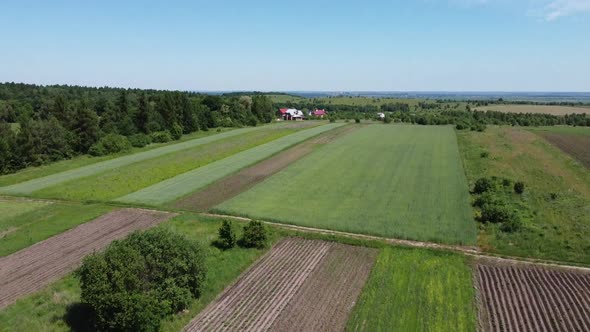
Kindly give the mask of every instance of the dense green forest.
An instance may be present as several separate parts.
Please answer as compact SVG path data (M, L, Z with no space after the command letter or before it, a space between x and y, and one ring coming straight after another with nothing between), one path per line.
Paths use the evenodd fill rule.
M141 147L153 142L165 142L195 131L219 127L254 126L258 123L267 123L272 121L275 113L271 99L258 93L252 96L242 95L216 96L185 92L176 92L152 90L109 88L105 87L99 88L59 85L46 86L12 83L0 84L0 174L13 172L29 166L45 164L83 154L102 155L129 149L133 146Z

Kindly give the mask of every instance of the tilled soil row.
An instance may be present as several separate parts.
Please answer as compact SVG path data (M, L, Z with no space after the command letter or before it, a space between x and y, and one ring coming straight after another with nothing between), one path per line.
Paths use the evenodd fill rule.
M590 331L590 274L566 269L552 269L530 265L502 264L481 259L476 268L476 284L480 297L480 320L481 328L485 331Z
M349 125L334 129L320 135L295 146L280 153L259 163L244 169L235 174L220 180L193 194L174 202L171 206L183 209L199 212L204 212L209 210L213 207L249 189L288 166L292 163L311 153L318 145L327 144L342 136L347 134L356 129L360 128L360 125Z
M368 278L377 254L375 249L360 247L354 247L335 243L324 258L322 264L309 276L308 280L299 290L295 296L283 310L270 329L272 331L344 331L347 320L365 283Z
M261 331L310 330L342 330L351 309L367 278L376 254L374 250L315 240L293 239L285 239L239 278L237 282L225 290L219 298L196 317L184 330L189 331ZM290 323L295 321L298 325Z
M572 135L552 133L543 133L542 136L548 141L555 146L581 162L585 167L590 168L590 136L578 135Z
M121 209L102 216L92 221L33 245L11 255L0 258L0 309L5 307L14 302L21 297L39 290L56 280L66 275L77 267L85 256L106 247L113 240L122 238L136 230L150 228L170 218L173 214L155 211L139 209Z

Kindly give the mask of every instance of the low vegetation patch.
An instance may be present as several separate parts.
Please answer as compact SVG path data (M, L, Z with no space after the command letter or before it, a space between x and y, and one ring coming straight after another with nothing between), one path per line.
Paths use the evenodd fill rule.
M93 309L96 321L96 327L100 330L133 331L155 331L160 328L161 320L168 315L176 313L188 307L193 299L200 296L206 272L204 250L198 243L179 234L163 229L157 229L139 233L133 233L125 240L113 242L104 253L91 255L85 259L77 274L80 279L82 301Z

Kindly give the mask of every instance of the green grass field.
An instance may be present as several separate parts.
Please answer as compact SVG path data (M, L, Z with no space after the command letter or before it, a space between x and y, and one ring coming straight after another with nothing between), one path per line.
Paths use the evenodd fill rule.
M3 187L0 187L0 193L12 195L30 195L35 192L55 185L89 176L135 163L158 157L167 154L191 148L229 137L252 131L259 130L267 126L260 127L252 127L233 130L214 134L211 131L201 135L201 137L174 144L170 144L132 154L110 159L107 157L102 161L94 163L94 158L84 158L77 162L73 162L74 165L79 167L70 168L67 161L53 167L50 166L42 168L37 172L20 172L12 176L7 176L10 180L5 180L4 183L11 182L14 184ZM40 177L32 178L26 181L15 183L14 180L23 180L29 177L45 173L56 168L59 170L61 166L65 170ZM17 176L21 173L25 174L25 176Z
M197 239L206 245L208 251L207 264L208 272L203 291L201 297L191 303L186 313L177 314L164 321L162 331L179 331L226 287L234 280L259 257L267 251L264 250L236 248L224 251L218 249L210 245L211 241L217 238L217 231L221 223L220 220L206 219L189 215L183 215L162 224L158 227L169 227L191 238ZM88 320L79 304L80 298L80 287L76 278L71 274L42 291L35 293L0 311L0 331L89 331ZM275 242L280 238L280 234L272 234L270 242ZM235 227L238 231L242 227Z
M287 128L277 128L270 126L269 127L236 135L186 149L99 173L95 175L67 182L38 191L32 194L37 197L69 199L74 200L108 200L123 196L186 172L246 150L296 132L299 129Z
M38 201L18 200L12 199L1 200L0 198L0 226L6 221L11 219L17 216L50 204L51 203L46 202ZM0 232L4 231L7 229L1 226L0 227Z
M458 244L474 244L476 239L476 229L469 203L469 193L457 146L455 134L452 127L393 125L370 125L316 150L310 155L296 162L250 190L216 207L216 211L306 226L390 237Z
M328 124L303 130L256 147L233 155L229 157L182 174L117 199L116 201L127 203L133 203L147 205L160 205L174 200L191 193L215 181L233 173L241 169L271 156L291 146L317 135L345 124L338 124Z
M24 203L13 201L2 201L0 204L0 212L10 210L15 211L15 207L24 209L11 214L0 217L0 233L4 233L0 238L0 257L8 255L33 244L70 229L83 223L91 220L113 209L112 207L94 204L81 204L61 202L52 203L38 202L30 202ZM27 203L32 205L22 206Z
M565 261L590 264L590 205L590 173L584 166L562 151L552 145L540 136L522 128L500 127L489 127L484 133L472 132L461 132L457 135L468 179L472 184L480 177L498 176L525 182L526 189L519 203L528 206L533 215L525 221L524 229L514 233L503 233L496 224L480 225L478 243L481 248L487 251L505 255ZM490 153L486 159L481 157L482 152ZM553 192L555 198L550 197Z
M380 253L366 285L355 306L347 324L347 331L476 331L476 319L475 292L472 283L472 272L466 259L463 255L418 249L384 248Z

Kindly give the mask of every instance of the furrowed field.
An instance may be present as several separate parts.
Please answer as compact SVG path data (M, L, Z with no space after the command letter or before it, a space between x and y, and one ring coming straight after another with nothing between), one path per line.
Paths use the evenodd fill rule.
M214 209L226 213L248 216L312 227L391 237L459 244L475 244L476 232L469 201L467 184L461 164L453 127L427 127L400 125L393 126L371 125L360 129L319 149L246 192L218 206Z
M381 250L369 279L349 319L347 327L347 331L476 331L475 291L472 286L472 273L466 258L460 255L419 249L388 248Z

